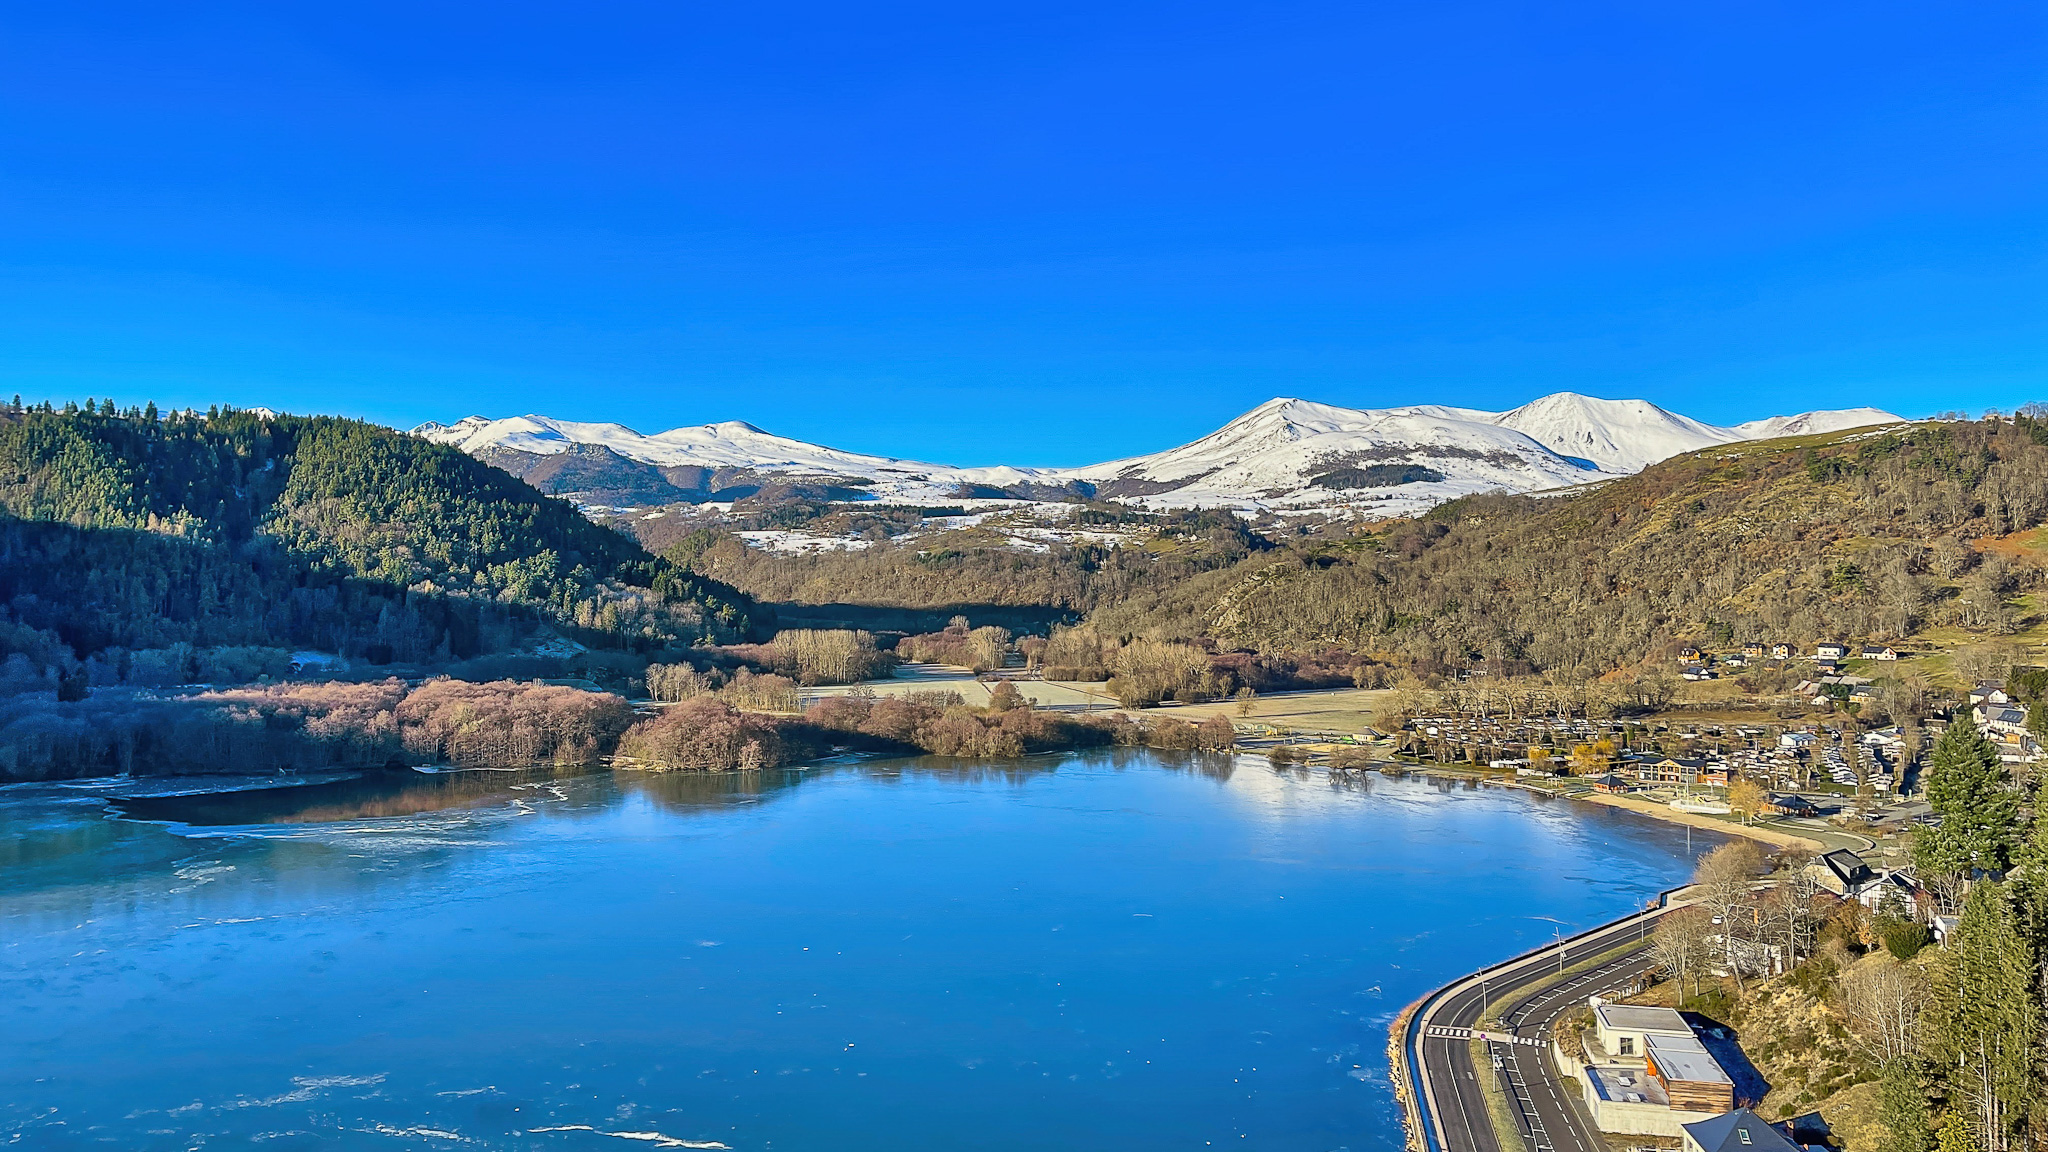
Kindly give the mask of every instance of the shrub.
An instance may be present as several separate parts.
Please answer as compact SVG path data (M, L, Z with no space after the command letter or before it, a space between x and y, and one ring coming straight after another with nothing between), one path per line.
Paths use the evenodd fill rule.
M1200 746L1200 734L1196 726L1189 722L1169 717L1163 717L1152 721L1148 734L1148 744L1155 748L1174 751L1194 751Z
M1219 715L1204 721L1199 725L1198 738L1198 747L1206 751L1227 751L1235 748L1235 728L1227 718Z
M591 763L612 746L631 721L631 711L622 697L559 685L505 681L477 684L445 678L430 681L407 696L396 708L406 750L413 758L445 761L462 767Z
M1880 928L1880 937L1886 950L1901 961L1910 960L1931 942L1931 935L1927 927L1917 922L1902 919L1892 921Z
M1330 754L1330 766L1339 769L1356 769L1368 767L1373 763L1373 756L1367 749L1355 747L1339 747Z
M774 719L742 712L721 700L699 697L666 709L660 716L637 723L618 741L618 755L634 762L633 766L662 770L711 771L751 770L778 767L787 762L788 748Z

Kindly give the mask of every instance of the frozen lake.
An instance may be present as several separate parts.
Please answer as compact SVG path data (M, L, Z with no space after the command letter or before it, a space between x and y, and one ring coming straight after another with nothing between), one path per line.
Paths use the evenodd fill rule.
M1384 1066L1387 1025L1400 1008L1455 975L1634 908L1690 871L1684 830L1612 810L1505 790L1371 776L1348 784L1246 758L1184 760L1135 751L1034 758L995 766L883 760L748 777L467 775L396 778L108 806L109 783L0 787L0 1143L23 1148L517 1148L566 1152L643 1147L871 1150L1091 1148L1397 1149L1402 1137Z

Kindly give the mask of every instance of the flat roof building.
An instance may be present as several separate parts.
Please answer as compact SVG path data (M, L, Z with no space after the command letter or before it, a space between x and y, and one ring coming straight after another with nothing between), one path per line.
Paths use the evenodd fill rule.
M1693 1033L1681 1015L1673 1009L1607 1003L1596 999L1595 1008L1597 1040L1607 1053L1617 1057L1643 1059L1647 1055L1649 1038L1653 1036L1683 1036L1691 1039Z
M1733 1080L1700 1041L1689 1030L1683 1037L1652 1033L1647 1039L1648 1072L1661 1083L1673 1107L1687 1110L1713 1112L1733 1109L1735 1102Z

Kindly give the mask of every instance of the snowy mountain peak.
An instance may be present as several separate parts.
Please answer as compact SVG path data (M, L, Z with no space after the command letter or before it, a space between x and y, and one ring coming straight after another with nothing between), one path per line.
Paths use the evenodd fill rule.
M1881 409L1862 407L1842 410L1810 412L1791 416L1777 416L1746 422L1733 426L1733 430L1750 439L1767 439L1788 436L1822 434L1854 428L1901 422L1901 418Z
M843 451L774 435L743 421L724 421L643 435L621 424L572 422L534 414L496 420L474 415L451 424L423 423L414 434L470 452L507 449L536 456L559 455L578 445L600 446L636 464L780 474L796 482L854 483L877 500L932 503L1000 489L1026 495L1054 492L1122 499L1153 507L1229 507L1247 511L1322 512L1366 518L1413 514L1455 497L1486 491L1534 492L1632 473L1674 455L1741 440L1827 432L1900 421L1890 413L1868 408L1777 416L1727 428L1706 424L1639 399L1609 400L1561 391L1504 413L1433 404L1355 410L1291 397L1269 399L1198 440L1165 451L1080 468L954 467Z
M1746 438L1733 430L1715 427L1668 411L1643 399L1608 400L1562 391L1538 399L1495 418L1498 425L1516 429L1567 457L1589 461L1606 471L1631 473L1679 453Z
M1229 422L1205 439L1243 440L1263 437L1287 441L1336 429L1357 416L1357 411L1294 398L1280 397L1265 402Z

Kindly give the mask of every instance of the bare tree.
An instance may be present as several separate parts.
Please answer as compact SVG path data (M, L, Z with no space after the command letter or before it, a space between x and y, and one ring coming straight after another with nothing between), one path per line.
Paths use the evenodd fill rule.
M1752 884L1765 870L1766 864L1762 851L1753 840L1742 839L1722 845L1703 857L1692 879L1699 892L1700 907L1708 911L1720 940L1719 950L1729 972L1735 976L1739 988L1743 986L1743 969L1750 961L1747 948L1738 948L1738 942L1752 940L1758 920L1752 894Z
M1681 982L1681 991L1689 995L1698 993L1700 975L1710 962L1710 940L1717 931L1710 912L1703 907L1693 906L1671 911L1660 919L1653 934L1652 945L1658 967L1670 978Z
M1812 952L1817 926L1824 918L1815 905L1819 890L1818 884L1802 866L1781 874L1777 883L1762 903L1760 921L1766 938L1784 951L1787 967L1795 965Z
M1917 971L1885 956L1851 969L1838 981L1838 1002L1852 1033L1876 1062L1881 1063L1917 1052L1919 1022L1927 1001L1926 982Z

